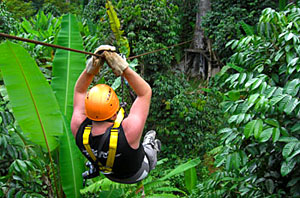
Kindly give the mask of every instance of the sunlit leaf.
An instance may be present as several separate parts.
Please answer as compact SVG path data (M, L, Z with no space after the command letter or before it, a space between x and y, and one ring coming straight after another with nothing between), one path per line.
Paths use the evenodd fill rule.
M244 129L244 134L246 138L249 138L253 134L256 122L256 120L253 120L248 123L246 125Z
M290 160L292 161L284 161L281 166L281 170L280 171L282 176L286 176L288 174L292 171L296 164L296 161L294 160Z
M81 197L80 190L82 187L83 160L77 146L76 146L74 137L71 132L70 127L70 122L73 110L73 97L74 87L77 79L85 67L85 55L63 50L57 50L53 63L53 75L52 86L54 90L62 112L64 117L64 134L60 139L60 169L63 190L67 197ZM58 37L58 44L62 46L79 50L83 50L82 38L81 38L78 27L76 17L70 14L64 16L62 20L62 27Z
M4 42L0 47L1 56L0 57L0 64L5 84L13 109L14 115L23 131L30 139L32 141L46 149L49 146L50 151L54 150L58 145L57 137L62 134L62 122L61 115L56 98L50 86L39 69L35 62L25 50L25 49L18 45L10 42Z
M260 135L259 136L259 141L261 142L265 142L269 140L273 133L274 128L269 128L267 129L262 131Z
M254 136L257 140L258 139L262 131L263 127L263 121L259 119L257 121L256 119L254 131L253 134L254 132Z

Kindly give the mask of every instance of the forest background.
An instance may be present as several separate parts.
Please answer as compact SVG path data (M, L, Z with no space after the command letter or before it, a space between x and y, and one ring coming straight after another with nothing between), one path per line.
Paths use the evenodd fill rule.
M92 52L101 44L115 45L127 57L131 67L137 70L149 83L153 89L153 96L149 118L145 130L155 129L162 144L162 150L157 167L141 185L126 185L114 183L101 176L87 181L87 185L83 188L82 174L85 162L75 145L73 137L69 136L70 102L63 104L64 100L72 101L72 91L66 91L74 82L85 66L85 61L89 56L64 52L54 48L1 38L0 79L1 108L0 125L0 197L142 197L268 197L300 197L300 121L299 91L300 87L300 42L299 38L300 22L300 3L296 1L278 0L231 1L225 0L126 0L121 1L91 0L37 0L29 1L7 0L0 3L0 32L53 44L64 45ZM38 111L48 119L45 123L40 124L41 119L35 118L32 122L47 128L42 132L25 123L24 118L37 116L23 107L35 100L26 97L28 86L44 92L44 98L33 93L42 103ZM116 78L107 67L95 81L112 85L121 96L120 80ZM124 99L130 104L133 100L125 85ZM165 49L133 59L129 58L158 49ZM67 82L62 74L67 72L75 74ZM45 140L49 141L49 147L45 146ZM181 45L167 48L187 41ZM70 82L69 87L63 87Z

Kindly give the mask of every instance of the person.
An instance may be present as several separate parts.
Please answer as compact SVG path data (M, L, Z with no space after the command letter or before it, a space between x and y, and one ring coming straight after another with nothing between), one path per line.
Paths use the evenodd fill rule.
M138 182L144 179L156 165L157 161L157 154L160 150L161 144L159 140L155 138L157 133L152 130L146 133L142 144L141 141L143 130L148 116L152 94L152 90L148 83L138 74L130 68L127 62L120 55L115 52L115 47L107 45L102 45L94 52L101 55L101 57L94 56L88 60L86 67L77 80L74 90L73 111L71 122L71 131L76 139L76 143L82 153L91 163L95 167L103 173L109 179L116 182L129 184ZM93 87L88 92L88 89L94 78L101 70L105 61L109 65L116 76L123 76L127 81L137 96L130 108L128 116L122 120L118 129L117 145L113 161L112 167L107 166L109 155L114 152L110 150L110 140L113 136L109 136L121 110L118 98L114 91L110 86L103 84L99 84ZM88 144L84 143L85 140Z

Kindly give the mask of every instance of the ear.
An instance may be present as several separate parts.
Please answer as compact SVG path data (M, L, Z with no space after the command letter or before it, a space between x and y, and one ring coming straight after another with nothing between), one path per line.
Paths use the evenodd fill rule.
M115 113L111 118L111 120L116 120L117 116L117 113Z

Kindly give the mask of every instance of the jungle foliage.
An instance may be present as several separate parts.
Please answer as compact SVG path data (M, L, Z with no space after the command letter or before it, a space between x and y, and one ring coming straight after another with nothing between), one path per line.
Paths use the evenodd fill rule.
M279 13L270 8L264 10L257 25L256 33L251 34L239 40L233 40L226 45L236 52L223 68L216 83L224 90L224 100L221 104L227 118L227 126L218 132L221 136L220 145L214 149L216 166L221 168L212 177L201 184L198 190L205 197L225 196L234 197L300 197L299 187L300 183L299 178L300 129L299 118L300 114L299 91L300 87L299 36L299 23L300 9L294 5Z
M212 40L213 46L213 50L217 53L221 60L225 64L228 58L232 55L233 51L229 48L225 48L226 43L233 39L240 39L245 34L243 27L245 23L252 26L256 25L263 9L269 7L274 9L278 9L278 1L270 0L241 1L217 0L212 0L211 11L204 17L203 22L204 31L207 37Z
M144 191L148 197L300 197L299 157L300 149L299 135L300 127L299 123L300 111L299 99L300 79L299 44L300 10L295 4L285 8L285 1L266 1L241 1L213 0L212 5L212 12L207 15L204 21L206 36L212 40L215 50L225 65L220 73L209 82L193 79L176 70L174 65L182 60L184 46L162 51L128 61L152 86L153 96L150 113L145 130L156 129L159 138L163 143L158 165L144 181ZM142 197L141 184L132 185L116 184L101 176L87 181L87 186L83 188L81 174L83 170L84 162L76 147L69 128L69 121L72 109L72 88L88 57L39 45L15 41L13 43L1 40L0 79L0 149L0 197ZM22 37L92 52L101 44L109 44L117 46L127 57L158 49L190 39L193 34L197 4L194 0L179 1L141 0L111 1L112 14L120 25L112 24L105 0L73 1L69 4L64 1L48 0L42 1L34 0L30 2L18 1L19 5L26 3L29 10L21 16L16 15L19 11L2 2L0 13L1 31ZM44 143L45 138L36 135L20 116L32 115L35 122L39 120L32 112L37 110L22 111L31 105L23 105L23 100L27 103L36 101L37 109L50 118L43 122L51 128L52 116L56 116L56 126L62 127L56 135L49 133L52 143L48 151ZM96 78L95 82L107 83L113 86L120 96L120 79L116 80L109 68L105 67L102 75ZM125 85L125 100L130 104L132 99ZM48 101L44 97L51 98L53 110L47 110ZM30 97L24 87L33 90ZM65 15L68 11L78 15ZM19 79L20 75L27 83ZM22 93L21 101L18 94ZM17 67L22 68L23 74Z

